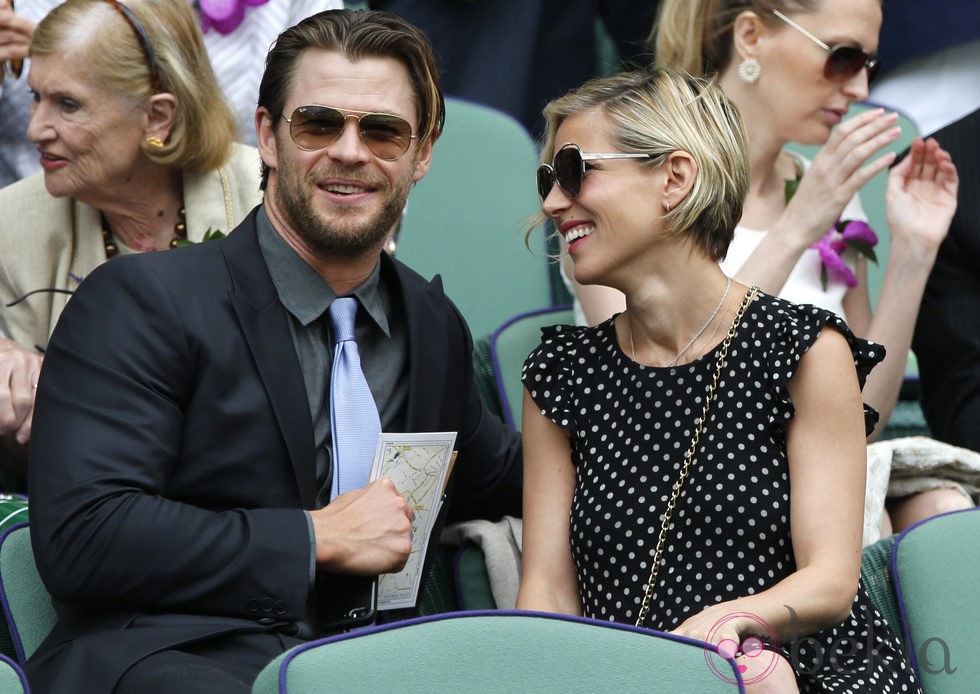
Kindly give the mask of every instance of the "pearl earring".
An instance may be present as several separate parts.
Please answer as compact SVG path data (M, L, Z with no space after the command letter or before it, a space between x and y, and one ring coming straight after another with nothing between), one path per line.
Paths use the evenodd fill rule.
M761 67L758 61L754 58L746 58L741 61L738 66L738 74L741 80L747 83L755 83L759 79L761 72Z

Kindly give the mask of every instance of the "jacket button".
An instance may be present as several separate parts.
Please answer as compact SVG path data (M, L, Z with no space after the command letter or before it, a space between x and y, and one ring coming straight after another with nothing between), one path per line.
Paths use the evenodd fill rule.
M276 615L281 616L285 615L287 611L285 603L281 600L277 600L274 605L274 611Z
M259 601L255 599L251 599L246 603L246 607L248 611L254 613L258 612L259 608Z
M270 597L266 597L261 600L260 604L262 612L268 613L272 611L273 605L273 601Z

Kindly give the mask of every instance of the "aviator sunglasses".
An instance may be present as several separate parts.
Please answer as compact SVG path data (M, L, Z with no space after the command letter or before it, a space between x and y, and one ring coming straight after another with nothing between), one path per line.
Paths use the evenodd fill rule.
M348 118L356 121L360 138L373 155L383 160L390 161L396 160L406 153L413 139L412 127L408 121L396 115L340 109L319 105L305 105L295 109L289 118L283 117L289 125L290 136L296 145L305 151L317 151L335 142L342 136Z
M576 198L580 192L586 169L585 161L613 159L646 158L655 158L667 153L585 153L575 144L570 143L562 146L555 154L551 164L543 164L538 167L536 174L538 192L543 202L548 196L556 182L569 198Z
M829 53L824 66L823 74L829 81L842 82L847 81L859 73L862 68L867 68L868 84L872 82L880 67L880 62L878 58L865 52L854 46L840 45L828 45L778 10L772 10L773 14L820 46Z

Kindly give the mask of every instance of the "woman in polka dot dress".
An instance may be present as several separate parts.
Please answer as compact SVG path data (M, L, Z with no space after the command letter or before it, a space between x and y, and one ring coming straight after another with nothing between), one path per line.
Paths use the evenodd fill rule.
M546 162L537 172L543 210L567 241L577 281L613 286L626 294L627 310L594 328L562 326L544 330L543 341L525 363L524 447L525 463L524 556L518 608L576 614L662 630L712 643L724 654L737 654L749 691L908 692L919 691L900 646L859 585L867 423L873 426L875 413L863 409L860 391L869 370L884 357L879 346L856 338L836 314L810 306L798 306L731 281L719 270L749 185L745 135L737 114L715 85L667 70L597 79L547 106Z

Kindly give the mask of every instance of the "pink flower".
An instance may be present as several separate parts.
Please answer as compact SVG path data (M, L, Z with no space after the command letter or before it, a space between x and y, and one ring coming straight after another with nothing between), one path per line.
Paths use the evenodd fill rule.
M212 28L216 29L220 33L226 35L237 29L243 20L245 15L246 6L260 6L270 0L197 0L196 4L199 10L202 32L206 32Z
M855 248L861 253L870 257L874 255L873 248L878 242L878 237L868 224L859 220L851 220L844 222L839 222L837 226L841 233L841 238L847 245Z
M849 287L856 286L857 282L856 277L847 266L841 256L846 247L845 243L841 240L836 228L831 228L823 238L812 246L819 252L823 264L822 281L826 291L826 275L827 271L833 272L844 280Z
M848 221L840 221L828 231L826 235L812 246L819 252L822 262L821 280L825 291L827 287L828 273L832 272L841 278L850 287L857 286L857 280L854 274L846 265L841 256L848 247L854 248L858 253L877 263L874 247L878 241L877 236L868 224L858 219Z

